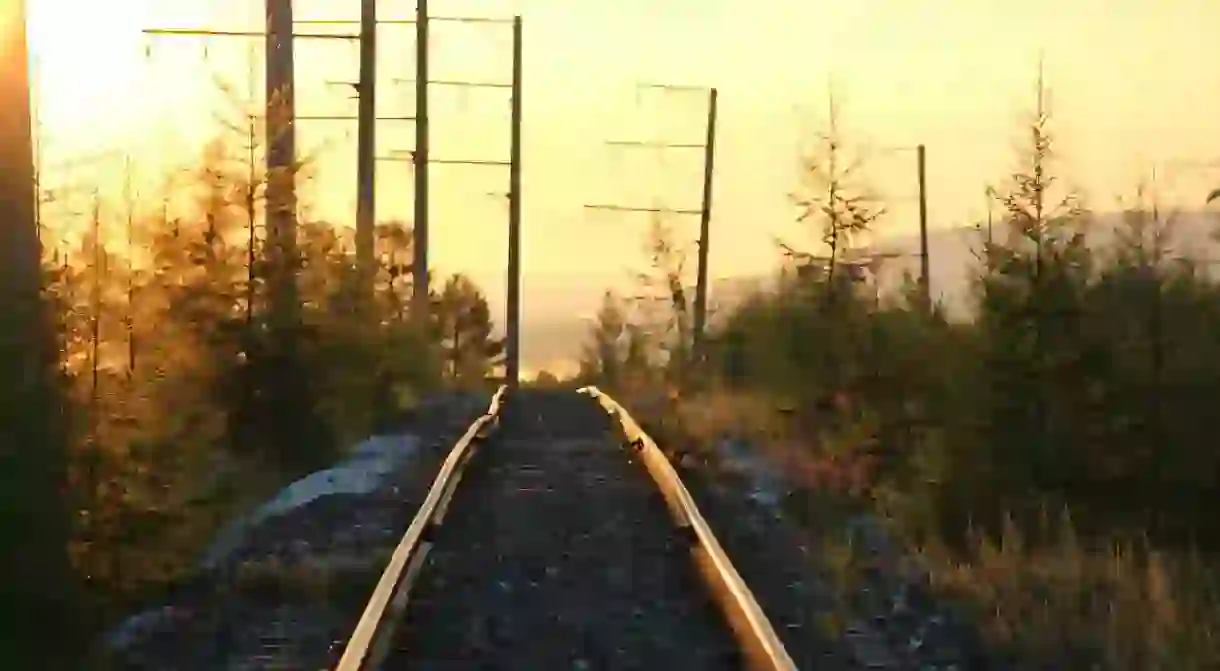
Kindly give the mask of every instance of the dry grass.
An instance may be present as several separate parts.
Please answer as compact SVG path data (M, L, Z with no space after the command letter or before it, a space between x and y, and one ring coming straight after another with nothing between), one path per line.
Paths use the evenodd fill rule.
M1085 547L1066 523L1055 543L1029 548L1015 529L1009 526L999 544L977 538L967 556L956 556L940 548L926 548L919 553L936 589L970 607L991 643L1016 655L1018 659L1055 660L1067 663L1086 661L1106 669L1125 670L1220 669L1220 588L1216 571L1198 558L1140 549L1135 546Z
M724 438L737 438L778 450L788 442L789 425L774 399L764 395L732 394L720 391L714 391L692 399L680 398L671 406L672 414L661 419L666 423L672 423L688 439L705 446Z
M928 572L933 590L969 611L993 648L1011 658L1019 668L1099 668L1125 671L1220 669L1220 572L1200 559L1129 546L1085 547L1066 522L1051 542L1033 548L1011 527L997 544L977 537L966 554L949 552L941 542L910 549L911 556ZM825 501L831 514L841 514L852 507L831 504L844 490L826 486L826 455L812 444L782 400L762 395L742 395L717 391L667 404L640 411L646 421L663 428L666 440L682 440L685 452L707 455L707 447L720 438L731 437L746 439L812 492L811 501ZM834 543L826 536L825 568L835 578L844 604L850 603L858 561L852 552L835 552ZM816 520L822 534L828 530L826 515L815 512L807 519Z

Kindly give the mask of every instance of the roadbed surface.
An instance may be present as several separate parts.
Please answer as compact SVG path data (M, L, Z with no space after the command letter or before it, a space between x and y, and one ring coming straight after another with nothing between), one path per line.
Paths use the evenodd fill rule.
M620 430L593 399L572 392L523 391L510 402L499 430L479 451L468 465L394 634L384 669L741 669L741 661L733 636L692 565L688 541L674 529L662 496L633 450L624 447Z

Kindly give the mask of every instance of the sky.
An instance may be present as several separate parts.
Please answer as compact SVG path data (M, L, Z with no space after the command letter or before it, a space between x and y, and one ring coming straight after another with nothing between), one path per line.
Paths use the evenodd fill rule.
M801 241L789 195L798 186L798 156L824 120L828 87L833 80L846 139L875 149L867 174L890 206L878 234L903 237L916 229L914 153L885 149L927 145L929 214L932 227L956 226L986 214L985 188L1009 173L1034 94L1039 57L1043 59L1064 176L1102 210L1157 164L1166 190L1189 201L1220 174L1191 165L1220 158L1220 4L1212 0L866 0L848 2L821 0L432 0L433 16L522 14L525 26L523 202L525 311L535 298L547 312L590 314L603 286L628 284L627 268L639 266L646 217L586 211L588 203L697 208L700 183L699 152L610 149L605 139L702 141L705 106L703 93L639 94L635 84L646 82L718 87L720 94L711 250L713 276L765 274L777 262L775 236ZM247 0L29 0L43 155L48 174L64 161L95 153L94 168L127 153L150 175L187 159L215 129L217 77L244 91L249 83L251 40L147 39L143 27L261 28L261 3ZM486 289L494 306L502 305L507 173L502 168L433 167L432 258L441 272L467 271ZM508 100L504 91L437 88L431 93L434 158L504 159L508 153ZM312 214L348 224L354 211L354 123L300 122L299 145L317 156L315 175L301 190ZM435 23L431 48L434 79L506 80L510 73L510 29ZM298 114L339 114L355 111L345 89L326 82L356 78L355 43L301 40L298 44ZM385 25L379 30L379 112L388 116L412 113L412 86L394 80L412 76L414 46L411 26ZM412 193L408 166L381 162L378 180L378 218L410 218ZM297 19L356 19L357 0L297 0ZM383 122L379 128L379 153L411 148L410 124ZM409 18L413 1L381 0L384 18ZM693 238L696 218L674 219L678 231Z

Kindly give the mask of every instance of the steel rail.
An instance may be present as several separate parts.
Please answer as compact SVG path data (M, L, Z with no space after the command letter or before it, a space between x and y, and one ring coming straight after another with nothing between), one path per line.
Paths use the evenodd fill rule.
M507 387L501 385L493 397L487 413L476 419L450 451L419 509L391 557L346 645L334 671L369 671L378 667L385 655L398 616L405 607L409 592L432 545L435 528L441 523L449 502L467 464L481 442L497 424Z
M759 671L796 671L797 667L776 633L774 628L725 552L674 468L656 444L640 427L621 405L596 387L584 387L577 391L595 399L620 424L629 443L639 451L647 469L663 494L677 526L693 534L692 554L702 576L724 612L746 655L750 668Z

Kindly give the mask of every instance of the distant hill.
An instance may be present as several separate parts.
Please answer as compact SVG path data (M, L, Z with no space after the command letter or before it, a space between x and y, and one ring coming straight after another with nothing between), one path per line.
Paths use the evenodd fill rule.
M952 316L963 317L969 312L971 276L977 267L975 252L981 241L980 232L971 226L932 231L929 235L930 282L933 296L945 304ZM1212 236L1220 227L1220 219L1216 213L1193 211L1180 213L1175 219L1167 246L1170 256L1197 259L1220 259L1220 244ZM885 263L880 274L882 294L899 289L905 272L916 278L919 272L919 240L917 234L881 240L872 247L875 251L899 255ZM1122 224L1123 214L1119 212L1093 213L1088 234L1089 245L1096 250L1104 250L1113 239L1115 229ZM992 231L998 238L1003 233L998 223Z
M574 370L600 291L595 296L575 286L590 286L587 282L574 282L571 278L549 277L530 282L526 288L529 307L525 314L522 349L523 365L529 372L544 369L559 373ZM974 254L981 234L970 226L930 231L928 235L932 294L945 304L952 316L963 319L969 313L971 276L978 264ZM1175 221L1169 247L1171 255L1199 259L1220 259L1220 243L1212 239L1212 233L1220 228L1220 218L1215 213L1194 211L1180 214ZM919 240L917 235L881 239L872 246L873 250L898 256L885 262L880 273L881 292L886 295L900 289L905 272L916 278L919 271ZM768 275L717 278L713 281L710 294L713 324L717 313L725 314L756 290L773 286L774 278ZM1094 213L1089 237L1090 245L1100 250L1112 239L1114 228L1122 222L1122 214L1117 212ZM995 224L994 235L1001 235L1000 224Z

